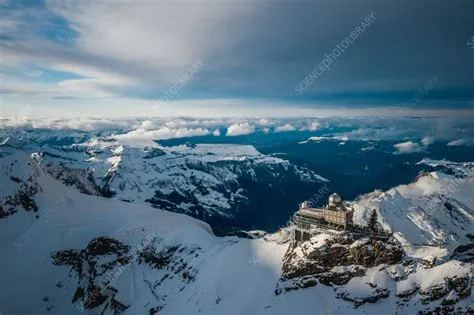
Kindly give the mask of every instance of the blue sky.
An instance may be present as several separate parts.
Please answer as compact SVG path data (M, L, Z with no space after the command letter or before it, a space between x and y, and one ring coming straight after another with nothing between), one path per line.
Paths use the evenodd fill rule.
M470 115L474 108L474 50L469 43L474 33L474 2L467 0L448 2L440 0L422 1L395 1L257 0L253 1L203 0L192 2L185 0L148 1L114 0L42 0L20 1L0 0L0 116L24 115L41 116L83 116L184 115L207 116L246 115L269 116L277 115L310 116L323 114L346 115ZM339 55L322 74L305 86L303 93L297 93L296 87L338 47ZM364 30L340 51L341 44L359 26ZM434 76L437 83L427 89L426 85Z

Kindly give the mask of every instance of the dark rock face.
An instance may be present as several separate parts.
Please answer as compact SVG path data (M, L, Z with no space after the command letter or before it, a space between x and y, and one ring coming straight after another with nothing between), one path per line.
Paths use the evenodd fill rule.
M143 157L143 159L150 159L161 156L166 155L166 153L162 150L158 148L149 147L145 147L144 150L145 154Z
M408 290L405 291L398 294L397 293L397 297L398 297L404 300L404 301L408 301L409 298L419 290L419 287L413 287L412 289Z
M77 276L77 287L71 301L81 309L94 309L101 306L105 309L114 305L114 300L107 304L108 298L114 297L117 292L114 287L114 283L125 269L129 267L131 263L146 264L156 270L166 271L161 279L153 283L149 283L150 290L161 302L151 308L157 311L163 307L166 296L161 296L154 291L165 281L176 277L182 285L181 291L187 283L193 282L198 272L195 267L189 265L184 258L189 257L197 258L200 254L200 248L190 248L182 246L163 246L158 250L158 245L163 241L152 234L133 247L127 245L116 239L105 237L94 238L84 249L70 249L53 252L51 256L54 265L61 266L66 266Z
M276 286L275 294L279 295L288 292L313 287L319 284L331 287L335 293L335 298L350 302L355 309L367 303L374 303L387 298L392 294L396 294L397 299L396 304L402 311L406 306L414 304L422 305L428 308L420 314L431 314L452 313L454 310L467 313L472 312L470 308L456 307L456 303L471 296L472 274L466 263L451 261L428 270L423 268L421 260L407 258L404 251L399 243L393 239L386 241L366 238L356 239L351 235L322 233L301 244L291 243L284 257L281 277ZM465 255L474 249L471 245L457 247L454 255ZM391 293L392 289L396 289L396 293Z
M443 299L441 305L451 305L467 297L471 294L471 279L468 275L464 277L454 277L445 279L444 283L430 287L424 290L420 290L420 294L422 297L421 303L427 304L433 301Z
M53 252L51 256L53 260L53 264L59 266L69 266L71 270L77 275L78 282L78 286L71 303L82 302L81 306L86 309L92 309L102 304L106 301L106 296L105 292L112 284L114 280L114 275L119 274L118 269L114 270L114 268L119 268L121 273L123 269L130 261L132 257L129 254L130 246L126 245L115 239L104 237L100 237L92 240L85 249L71 249ZM108 263L102 264L98 264L98 260L105 257L108 258ZM110 275L105 282L97 279L103 275Z
M472 274L467 264L458 261L456 262L451 261L446 264L451 264L448 269L456 270L455 274L446 275L446 265L437 266L430 270L431 274L425 272L418 281L412 281L410 286L406 287L403 291L398 293L397 296L400 300L396 303L402 306L407 305L409 301L430 307L419 314L451 314L454 309L454 305L458 302L470 296L471 292L472 278ZM464 308L460 307L455 309L462 314L470 314L473 310L468 307ZM429 279L424 285L421 285L425 277L436 279L433 284L430 285ZM433 305L440 305L434 308ZM418 270L423 270L421 266Z
M404 251L399 245L394 242L371 241L371 242L365 243L351 248L350 253L352 257L352 264L362 265L366 267L372 267L377 266L383 264L392 265L398 263L402 260L405 255Z
M459 296L461 300L462 299L467 297L470 296L471 292L470 288L472 284L471 282L472 280L472 275L468 275L470 276L458 277L448 278L447 280L448 284L448 288L455 291Z
M357 277L361 277L365 275L365 268L357 266L341 271L331 271L320 276L319 279L320 283L328 286L337 285L343 285L349 282L352 278Z
M295 242L291 245L283 260L282 277L291 279L292 278L323 273L328 271L337 266L346 266L357 265L365 267L373 267L382 264L392 265L401 261L405 255L403 248L393 240L386 242L367 239L354 244L354 240L351 236L335 237L327 241L322 247L315 247L311 246L311 241L301 244L301 249L305 254L303 259L297 255Z
M418 312L418 315L432 315L445 314L449 315L454 314L465 315L470 315L474 314L474 308L470 307L465 308L461 307L457 307L449 305L450 306L440 306L433 308L428 309Z
M376 289L374 294L370 296L363 298L357 298L351 297L351 295L346 292L343 292L336 295L336 297L346 301L352 302L354 304L354 308L357 308L362 305L368 303L375 303L381 299L388 298L390 295L390 291L389 291L385 289Z
M449 289L445 283L442 284L438 285L436 285L424 290L420 290L420 293L423 297L422 304L427 304L432 301L441 299L441 298L445 296L449 293Z
M384 287L378 287L376 283L365 284L369 293L365 296L356 296L345 290L343 286L349 283L351 279L365 276L369 268L381 265L392 265L401 262L405 255L400 245L394 240L384 241L366 238L357 240L351 234L334 236L328 235L319 235L299 245L292 242L283 260L282 275L275 291L276 295L291 291L315 286L319 283L333 288L336 292L335 297L352 303L356 308L366 303L373 303L390 296L390 291Z
M305 276L300 278L290 279L277 283L277 287L275 291L275 295L279 295L284 292L288 292L300 289L303 289L313 287L317 285L318 284L316 276Z
M41 187L38 184L33 176L31 176L24 182L15 177L11 177L11 181L19 185L17 192L11 195L6 197L0 201L3 205L0 205L0 218L6 218L18 212L17 208L21 206L24 210L29 211L37 212L39 208L34 199L34 196L42 191Z
M307 258L316 262L320 265L327 267L333 267L339 265L347 265L351 264L351 259L349 254L350 252L348 247L335 243L337 244L329 244L320 249L321 250L316 249L308 254Z
M451 257L451 259L455 259L460 261L467 262L471 263L474 262L474 243L470 243L470 244L461 245L456 248L453 253Z
M93 176L93 171L90 169L77 169L69 168L62 164L56 165L48 163L43 165L43 169L53 177L57 179L67 186L72 187L84 194L92 195L101 196L102 194L100 187L95 183Z

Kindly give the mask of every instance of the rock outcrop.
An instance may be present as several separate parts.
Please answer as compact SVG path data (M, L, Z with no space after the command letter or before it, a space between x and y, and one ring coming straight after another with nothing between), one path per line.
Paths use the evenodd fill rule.
M440 308L441 310L454 309L455 304L467 298L471 293L472 275L469 264L454 260L429 268L424 267L422 259L415 259L408 257L400 244L394 238L386 241L367 238L357 239L348 233L327 233L323 232L300 244L293 242L284 257L281 277L276 287L275 294L279 295L288 292L313 287L319 284L332 287L335 293L335 298L352 303L355 309L366 303L375 303L380 300L394 295L398 298L397 305L402 309L418 303L425 305L427 310ZM463 254L472 250L468 245L457 250L457 254ZM464 311L473 311L468 307L460 308Z
M282 271L282 277L289 279L308 275L321 274L329 271L336 266L350 266L355 265L363 267L373 267L383 264L392 265L401 261L405 255L403 250L399 244L393 239L386 242L367 238L356 240L350 235L333 236L328 234L319 234L310 240L299 245L293 243L285 256Z
M51 256L54 265L69 267L71 272L75 273L78 283L71 302L81 309L94 309L101 307L105 309L113 305L106 302L112 292L117 293L114 287L115 283L123 272L133 263L148 265L151 269L164 271L163 277L158 281L149 284L153 292L166 280L179 276L181 287L195 280L197 270L184 261L183 257L199 256L200 248L190 248L183 246L165 246L159 247L162 240L151 234L139 244L133 248L116 239L105 237L94 238L84 249L70 249L53 252ZM159 310L165 301L165 297L160 297L163 303L154 307Z

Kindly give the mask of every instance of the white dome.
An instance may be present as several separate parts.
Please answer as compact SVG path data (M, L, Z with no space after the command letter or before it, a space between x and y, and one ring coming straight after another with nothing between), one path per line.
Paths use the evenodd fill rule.
M336 193L332 193L334 194L331 194L328 201L328 205L332 206L336 206L341 204L342 200L340 196Z

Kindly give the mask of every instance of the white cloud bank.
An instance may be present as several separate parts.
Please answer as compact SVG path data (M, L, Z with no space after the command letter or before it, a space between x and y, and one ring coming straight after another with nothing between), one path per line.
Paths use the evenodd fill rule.
M304 141L300 141L299 144L305 144L311 141L315 141L317 142L329 140L327 141L338 141L345 142L349 141L349 137L344 135L345 136L317 136L311 137Z
M435 142L435 138L433 137L425 137L419 142L420 143L411 141L395 144L394 147L398 150L393 154L406 154L423 152L423 151Z
M244 122L246 123L231 124L227 129L227 131L226 135L229 136L234 136L245 135L253 133L255 131L255 127L250 125L248 122Z
M454 140L447 143L447 146L470 146L474 145L474 138L461 138L463 139Z
M265 134L279 133L283 138L287 135L282 131L302 131L307 140L301 142L330 140L337 141L395 141L394 144L401 142L400 149L405 153L405 141L412 141L411 149L415 151L425 149L435 142L445 143L449 146L463 146L474 145L474 127L471 119L436 118L438 119L356 118L333 117L329 118L264 118L260 115L255 118L226 117L212 118L181 116L175 117L155 117L149 114L126 118L99 118L87 117L65 118L37 117L29 115L30 109L26 108L24 116L10 117L2 117L0 111L0 129L42 129L90 131L105 131L118 135L129 134L129 136L150 138L157 135L158 139L198 135L205 133L215 136L219 135L232 136L247 135L254 132Z
M261 118L263 119L260 119L256 122L258 125L267 127L272 125L275 123L271 120L266 118Z
M312 131L314 131L320 128L320 123L318 122L311 122L308 126L307 130Z
M435 141L436 140L432 137L425 137L421 140L421 144L426 147L434 143Z
M286 132L295 131L296 129L293 125L286 123L288 124L286 124L282 126L277 127L275 130L275 132Z
M155 140L163 140L167 139L188 137L209 135L210 131L207 129L199 128L193 129L185 128L171 129L167 127L163 127L155 130L148 130L141 128L131 131L125 134L116 135L112 136L116 140L130 144L138 144L149 143Z
M418 143L416 142L409 141L407 142L399 143L394 145L394 146L397 151L395 154L406 154L422 152L424 149L424 147Z

